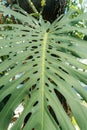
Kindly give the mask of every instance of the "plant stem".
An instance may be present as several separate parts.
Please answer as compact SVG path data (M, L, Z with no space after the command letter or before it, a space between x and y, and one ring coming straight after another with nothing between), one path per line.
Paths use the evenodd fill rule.
M27 1L29 5L32 9L34 13L36 13L39 17L39 13L31 0L27 0Z

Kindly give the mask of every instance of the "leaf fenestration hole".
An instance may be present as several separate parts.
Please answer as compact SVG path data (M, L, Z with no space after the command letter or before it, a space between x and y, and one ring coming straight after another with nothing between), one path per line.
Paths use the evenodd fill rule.
M39 88L36 89L39 90Z
M37 56L37 58L40 58L40 56Z
M34 49L38 48L38 46L32 46L33 50Z
M39 102L37 100L33 105L34 108Z
M53 48L50 44L48 48L48 49L52 49Z
M31 129L34 130L35 130L35 128Z
M36 88L36 84L33 84L29 90L30 91L34 90Z
M39 78L36 80L39 81L41 79Z
M49 83L51 83L56 86L58 85L50 78L47 79L51 82Z
M0 56L0 60L3 61L7 60L9 57L9 55L2 55L4 56Z
M32 43L35 42L36 42L38 41L34 39L33 41L32 39Z
M51 68L47 67L45 68L48 70Z
M60 69L67 74L70 74L68 72L61 67L58 68Z
M55 54L51 54L51 56L56 58L60 58L61 57Z
M52 93L52 90L49 89L49 92Z
M47 101L50 101L48 100L50 99L46 98Z
M37 51L33 53L37 54L40 53L38 52L40 51Z
M32 59L32 61L35 61L35 59Z
M70 115L71 117L72 111L71 113L71 109L68 103L67 102L67 101L63 95L56 89L54 89L54 91L61 104L63 108L69 117Z
M37 74L38 72L39 71L35 71L34 73L33 71L33 74Z
M49 104L47 107L50 113L57 124L59 127L59 122L53 109Z
M61 44L61 42L59 41L55 42L58 44Z
M0 103L0 113L4 107L7 103L11 96L11 94L8 94Z
M47 53L49 53L51 52L47 50Z
M25 126L27 122L30 118L32 114L30 111L26 116L24 120L23 128Z
M31 56L29 56L24 60L29 60L33 58L32 54Z
M53 64L52 63L48 61L49 64Z
M65 81L65 79L58 74L56 72L55 75L56 75L61 79Z
M47 83L44 84L48 87L49 87L49 84Z
M30 80L30 77L28 77L22 82L20 83L23 84L24 84Z
M39 64L34 64L33 67L35 67Z
M5 86L3 85L1 85L0 88L0 90Z
M27 95L30 97L28 98L31 98L31 94Z

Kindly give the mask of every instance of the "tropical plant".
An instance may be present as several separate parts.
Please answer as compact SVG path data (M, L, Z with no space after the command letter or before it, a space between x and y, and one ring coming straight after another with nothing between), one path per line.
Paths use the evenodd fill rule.
M52 0L36 0L38 1L34 0L4 0L8 2L6 2L7 7L9 5L12 7L14 7L16 3L18 5L27 12L32 15L36 17L38 17L39 14L43 16L44 19L49 21L52 22L59 16L64 13L66 7L66 3L68 3L68 0L56 0L58 1Z
M4 7L4 6L0 5L0 11L5 15L9 14L13 16L21 22L17 24L12 23L8 23L0 24L0 130L7 130L8 126L12 119L14 112L18 105L22 103L24 107L24 109L20 116L16 121L11 130L72 130L76 130L71 120L73 116L80 130L87 130L87 109L84 105L82 101L87 102L87 92L82 84L87 85L87 65L81 62L82 59L87 59L87 41L83 39L86 34L87 36L87 13L74 15L77 14L73 11L70 11L64 15L62 15L58 18L52 23L44 21L42 17L38 20L34 18L28 14L24 12L22 14L13 11ZM82 39L74 34L76 31L81 33L83 35ZM19 77L16 76L19 75Z

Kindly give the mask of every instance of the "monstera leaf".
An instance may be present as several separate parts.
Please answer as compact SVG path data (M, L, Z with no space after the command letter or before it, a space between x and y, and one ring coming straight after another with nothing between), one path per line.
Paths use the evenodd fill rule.
M87 108L83 105L83 101L86 102L87 100L87 92L82 84L87 85L87 65L81 61L84 59L87 59L87 41L82 39L75 35L80 33L83 37L87 35L87 13L83 14L77 15L73 17L74 12L70 11L65 15L57 19L51 24L49 22L45 22L41 17L39 21L29 15L25 13L25 15L12 11L0 5L0 10L4 15L8 14L12 15L21 22L17 24L10 23L0 24L0 130L7 130L8 126L12 119L15 110L22 102L24 109L20 116L16 121L11 130L72 130L76 130L71 120L72 115L73 116L78 126L82 130L87 130Z

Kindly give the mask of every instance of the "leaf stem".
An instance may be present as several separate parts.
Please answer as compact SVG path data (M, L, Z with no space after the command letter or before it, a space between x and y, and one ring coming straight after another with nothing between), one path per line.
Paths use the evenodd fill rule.
M39 13L31 0L27 0L27 1L29 5L32 9L34 13L36 13L39 17Z

